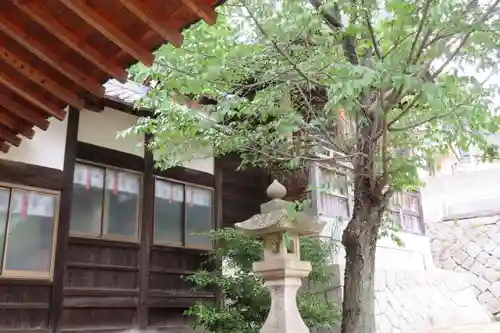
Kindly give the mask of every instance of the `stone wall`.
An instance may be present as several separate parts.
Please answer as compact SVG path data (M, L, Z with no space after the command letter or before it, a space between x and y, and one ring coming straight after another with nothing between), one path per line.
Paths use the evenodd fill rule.
M414 270L386 270L380 269L376 271L375 286L375 308L377 333L427 333L431 330L438 329L445 329L460 326L489 323L491 319L487 311L480 305L471 289L467 274L454 272L438 269L422 270L418 271ZM323 286L317 289L317 293L323 293L331 299L340 300L341 294L341 283L340 279L335 279L330 286ZM318 333L337 333L338 329L331 330L318 330ZM339 272L343 272L343 267L335 267Z
M427 227L428 234L431 238L432 253L435 265L444 269L459 272L469 272L471 276L471 282L473 286L473 290L478 300L487 307L492 314L500 314L500 212L489 211L478 214L472 214L450 217L441 222L430 223Z

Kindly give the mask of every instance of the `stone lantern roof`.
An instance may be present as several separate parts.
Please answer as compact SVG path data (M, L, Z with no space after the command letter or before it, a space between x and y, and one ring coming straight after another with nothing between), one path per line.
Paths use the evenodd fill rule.
M293 207L293 203L282 199L286 194L286 190L284 186L275 180L268 188L266 192L271 199L270 201L261 205L261 213L253 216L245 221L235 224L235 228L243 230L257 236L282 232L288 232L297 236L312 235L318 234L324 225L314 221L311 216L303 212L296 212Z

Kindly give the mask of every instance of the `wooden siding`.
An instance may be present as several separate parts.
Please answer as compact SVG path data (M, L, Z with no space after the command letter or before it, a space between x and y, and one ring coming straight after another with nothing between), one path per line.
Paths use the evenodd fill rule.
M0 160L0 176L2 180L27 185L61 190L61 207L53 282L0 278L0 333L18 332L118 332L125 329L136 328L144 329L153 328L161 332L182 332L188 329L190 320L182 314L185 310L199 300L216 301L216 291L194 292L183 278L201 268L212 269L220 263L209 262L205 251L201 250L153 245L154 176L159 176L181 181L215 188L214 214L217 227L228 226L245 219L258 212L260 204L266 200L265 191L269 181L266 173L258 169L247 169L237 172L238 158L231 156L216 160L215 175L179 167L166 171L154 170L152 153L146 151L144 158L76 141L76 134L78 126L78 113L71 108L68 126L64 171ZM138 243L74 237L69 235L69 226L74 166L77 159L118 167L132 169L143 173L143 203L141 221L141 237Z
M257 168L246 168L241 170L237 170L240 163L240 158L236 155L229 155L216 160L215 167L221 172L222 212L222 225L225 227L231 227L236 223L244 220L260 212L260 205L268 200L266 193L267 186L269 185L269 178L267 174L264 170Z

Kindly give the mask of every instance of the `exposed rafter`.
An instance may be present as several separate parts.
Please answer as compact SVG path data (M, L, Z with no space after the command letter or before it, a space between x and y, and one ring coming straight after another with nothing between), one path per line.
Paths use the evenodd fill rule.
M12 114L21 118L28 122L33 124L43 130L47 130L49 125L49 121L32 109L26 107L22 105L10 98L5 94L0 92L0 105L2 106Z
M47 47L40 42L33 38L25 31L18 26L9 21L5 16L8 13L0 13L0 30L22 45L32 53L52 67L79 85L95 95L99 97L103 96L104 91L100 83L93 80L78 69L65 61Z
M46 76L39 71L17 57L10 52L2 45L0 45L0 59L1 59L19 72L19 73L53 94L53 95L78 109L82 109L84 106L84 102L78 98L75 94L60 85L56 82Z
M43 98L36 93L34 93L28 90L12 78L8 76L5 72L0 72L0 83L30 103L36 106L42 110L47 114L56 118L60 120L65 120L66 112L62 110L56 105L51 102L46 100L42 102Z
M66 116L65 107L71 106L77 109L98 110L94 108L113 98L133 99L144 91L127 82L127 68L138 60L149 66L153 63L153 51L166 42L180 48L183 40L182 30L201 19L210 24L215 24L216 14L212 7L221 4L224 0L110 0L106 1L84 0L53 0L47 1L25 0L0 0L0 151L7 152L13 146L19 146L21 138L33 138L35 133L34 126L46 131L52 121L62 121ZM113 82L121 82L135 91L108 91L118 96L105 98L104 85L111 77Z
M94 28L122 49L139 61L143 62L146 66L151 66L154 59L150 51L145 48L132 39L122 31L112 24L109 20L102 16L90 6L81 0L59 0L63 3L76 14Z
M211 25L216 24L217 14L213 8L202 2L198 2L193 0L182 0L182 3L204 21L208 24Z
M3 139L18 148L21 143L21 138L17 137L16 133L11 130L5 126L0 124L0 139Z
M34 130L21 120L17 119L7 111L4 108L0 107L0 123L6 126L12 130L19 133L28 139L32 139L35 133Z
M4 153L8 153L9 149L10 149L10 145L7 144L7 143L0 141L0 151Z
M182 34L178 31L174 29L168 27L162 26L159 19L145 6L133 0L119 0L122 5L126 7L129 11L133 13L138 17L152 29L162 37L176 47L180 47L182 43L183 39Z
M81 41L79 37L75 33L68 29L51 15L39 7L36 2L29 2L21 0L13 0L14 4L21 10L66 45L89 61L91 63L104 72L121 82L126 82L127 78L127 74L126 70L107 59L100 53L86 43Z

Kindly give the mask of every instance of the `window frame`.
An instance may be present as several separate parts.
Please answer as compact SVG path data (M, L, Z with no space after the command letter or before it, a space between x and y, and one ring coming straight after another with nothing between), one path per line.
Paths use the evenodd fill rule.
M351 214L352 216L353 203L352 184L349 173L345 171L339 170L339 168L333 167L317 164L313 165L313 186L317 188L312 189L313 210L319 219L325 219L330 220L340 218L344 222L350 219ZM348 216L346 218L339 216L329 216L321 214L319 209L320 199L321 194L318 188L321 181L321 175L322 169L326 170L327 172L331 172L339 176L342 176L346 178L346 195L343 195L335 193L328 193L328 195L332 196L346 200L347 208L347 212Z
M174 179L157 175L153 175L154 183L154 192L153 190L154 201L156 201L156 182L158 181L169 182L174 184L183 186L183 200L182 204L183 208L182 213L182 223L183 227L182 232L182 245L177 244L170 242L160 241L156 241L155 236L156 227L155 204L153 202L152 245L162 247L170 247L183 249L204 250L209 250L213 249L213 241L211 246L207 247L201 246L190 246L186 245L186 230L187 224L186 218L187 214L186 195L186 186L189 186L202 189L209 190L211 195L211 230L217 227L216 219L215 200L215 189L212 187L206 186L188 182L176 180Z
M388 207L388 213L392 214L395 213L399 215L399 223L396 224L401 230L403 232L418 235L425 235L425 228L421 208L421 200L420 195L418 191L414 192L400 191L401 192L395 192L392 196L396 195L400 196L403 200L406 195L417 199L417 211L415 212L409 209L405 209L403 204L400 203L398 207L392 204L392 198L389 206ZM418 218L418 224L421 232L416 232L413 230L409 230L403 227L404 216L410 216Z
M0 259L1 265L0 276L0 280L5 279L9 279L26 280L31 279L42 280L52 282L55 262L55 254L57 246L57 238L59 223L61 192L59 191L15 184L7 182L0 182L0 189L5 189L9 190L9 199L7 211L7 217L5 231L5 240L3 246L3 251L2 256ZM53 222L52 239L51 250L50 267L47 272L20 270L13 270L5 269L6 261L6 257L9 239L8 235L10 228L11 216L10 211L11 207L12 191L17 190L29 192L37 194L42 194L54 196L55 202Z
M100 224L100 235L90 234L92 233L73 232L71 229L71 215L70 213L69 228L69 237L76 238L81 238L106 241L123 242L139 244L141 240L142 222L144 195L144 174L143 172L112 166L105 164L99 163L77 158L74 165L78 164L91 167L100 168L104 170L102 201L102 212ZM135 237L131 237L115 235L111 235L104 233L105 228L109 223L108 219L109 207L109 200L106 195L106 178L108 169L117 172L124 172L139 176L139 188L137 216L137 232Z

